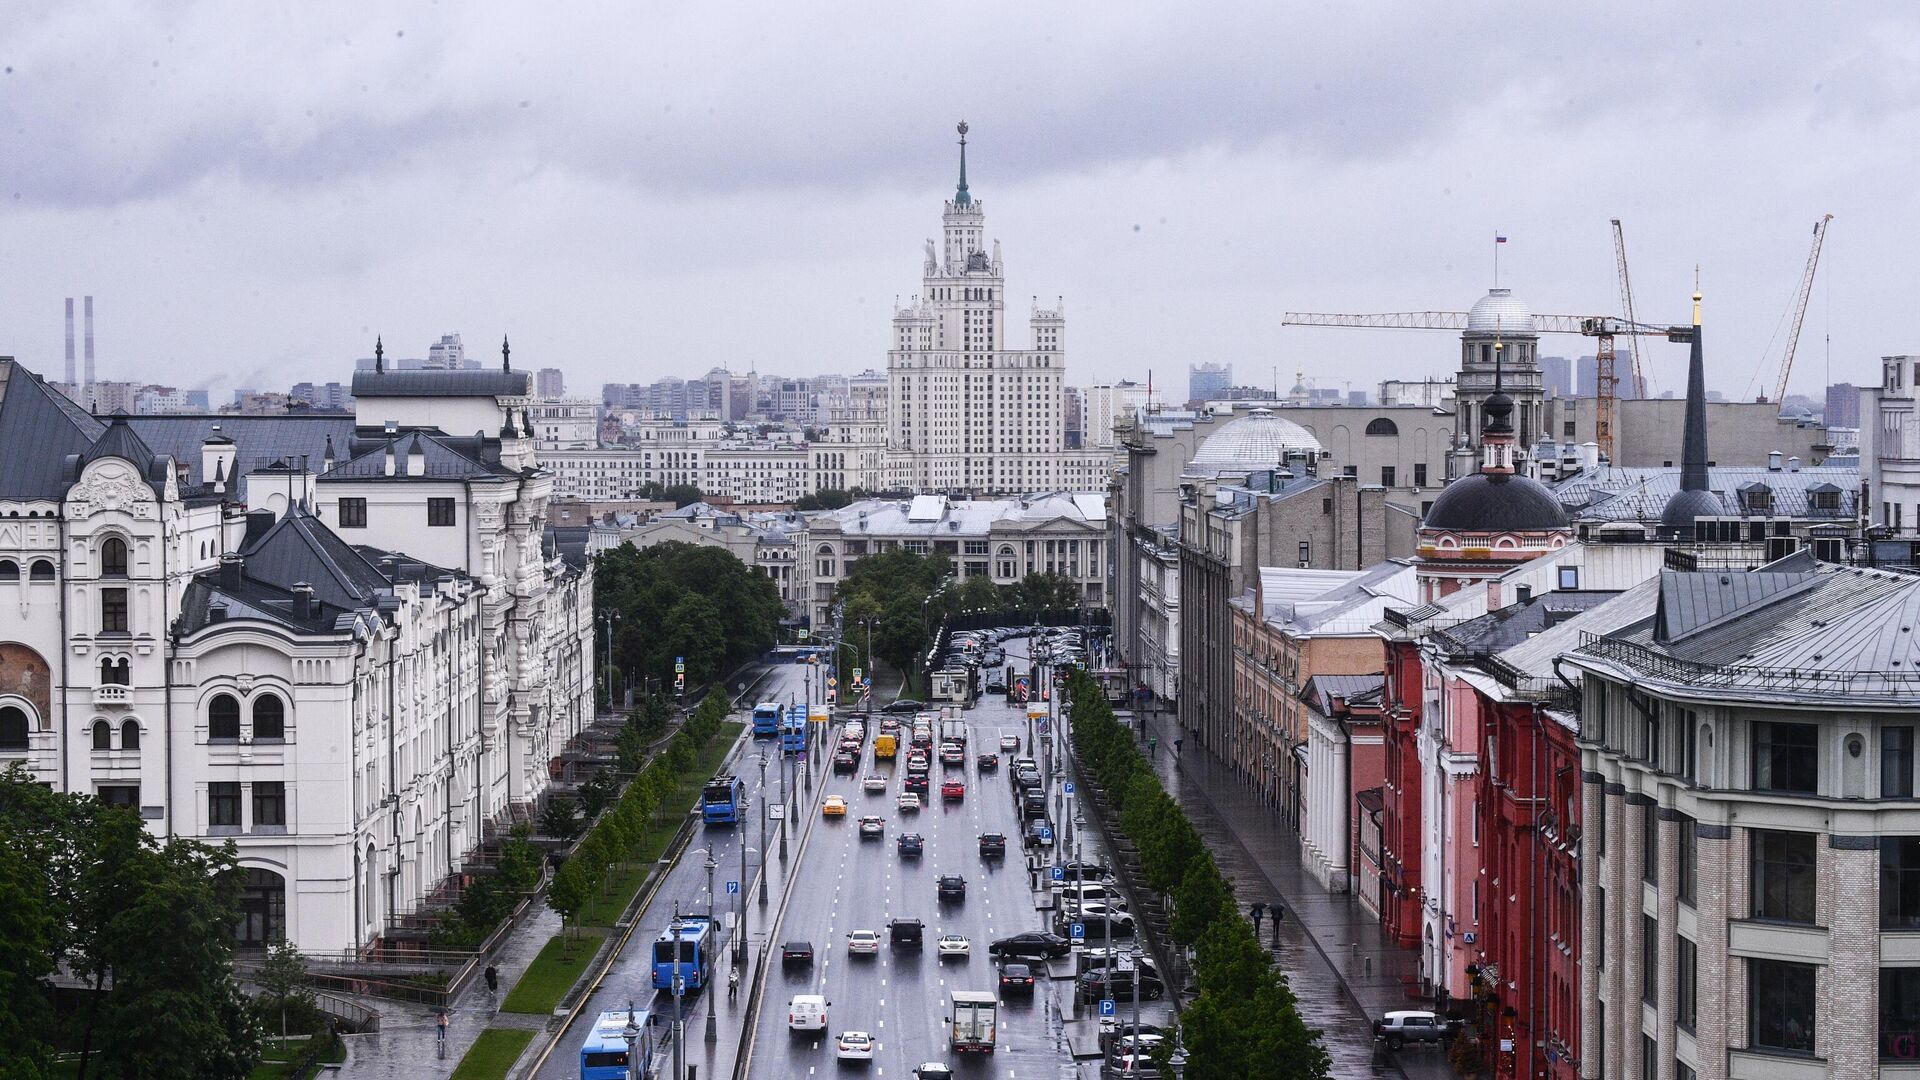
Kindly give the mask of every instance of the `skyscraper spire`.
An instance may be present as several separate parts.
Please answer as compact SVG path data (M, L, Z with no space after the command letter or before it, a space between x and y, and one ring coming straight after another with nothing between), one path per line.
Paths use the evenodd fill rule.
M963 120L957 124L957 130L960 136L960 164L959 179L954 202L959 205L966 205L971 203L971 199L966 178L966 159L965 155L966 137L969 130L968 124Z
M1683 438L1682 461L1679 490L1671 497L1662 512L1659 533L1671 539L1693 539L1698 518L1719 516L1722 512L1720 501L1709 489L1709 452L1707 432L1702 334L1701 295L1696 281Z

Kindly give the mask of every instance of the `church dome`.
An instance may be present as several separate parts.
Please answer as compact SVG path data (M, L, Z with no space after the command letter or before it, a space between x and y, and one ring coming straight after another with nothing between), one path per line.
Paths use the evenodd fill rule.
M1322 448L1316 438L1304 428L1265 409L1254 409L1247 415L1228 422L1204 442L1184 473L1187 478L1214 478L1246 474L1280 467L1289 455L1318 454Z
M1518 533L1569 529L1569 521L1565 510L1550 490L1535 480L1516 474L1476 472L1453 481L1441 491L1421 525L1421 529L1467 533Z
M1478 334L1520 336L1534 336L1536 332L1532 314L1525 303L1512 295L1510 289L1494 288L1473 306L1468 315L1466 332Z

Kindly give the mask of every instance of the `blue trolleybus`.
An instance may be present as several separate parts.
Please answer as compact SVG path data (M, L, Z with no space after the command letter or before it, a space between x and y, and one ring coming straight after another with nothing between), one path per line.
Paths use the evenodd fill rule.
M707 824L733 824L741 821L744 808L744 783L737 775L723 774L712 778L703 790L702 801L703 821Z
M652 983L656 990L672 991L675 973L684 978L684 990L689 993L705 986L713 968L714 952L719 947L713 919L703 916L681 916L655 940L652 961Z
M752 714L752 730L755 737L778 735L782 710L777 702L768 701L756 705Z
M580 1053L580 1080L627 1080L631 1078L651 1078L650 1062L654 1048L649 1013L643 1010L602 1012L594 1022ZM630 1019L640 1033L630 1052L635 1061L630 1072L629 1065L629 1047L624 1034Z
M805 748L807 715L805 706L794 706L788 713L781 725L781 748L784 753L797 753Z

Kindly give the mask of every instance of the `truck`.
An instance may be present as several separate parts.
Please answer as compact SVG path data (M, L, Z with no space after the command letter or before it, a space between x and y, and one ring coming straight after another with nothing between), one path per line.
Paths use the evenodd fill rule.
M943 710L940 726L939 741L944 744L950 742L958 743L964 750L968 740L967 724L950 710Z
M883 759L894 759L897 753L898 745L897 735L884 733L876 736L874 740L874 753L876 760Z
M959 1053L992 1053L996 1047L997 1025L997 998L993 993L978 991L951 991L950 996L950 1012L948 1017L950 1050Z

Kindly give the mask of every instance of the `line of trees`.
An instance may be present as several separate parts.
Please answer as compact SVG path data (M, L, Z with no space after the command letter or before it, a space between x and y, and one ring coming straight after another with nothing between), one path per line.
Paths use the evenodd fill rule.
M1173 914L1168 931L1177 945L1194 949L1198 998L1184 1010L1179 1028L1189 1059L1185 1074L1188 1080L1239 1078L1325 1078L1331 1065L1318 1031L1304 1024L1285 975L1275 966L1235 901L1233 890L1183 810L1165 790L1128 729L1117 720L1099 685L1082 671L1070 674L1073 743L1078 757L1118 814L1118 828L1138 846L1146 886L1171 898ZM1167 1043L1160 1052L1163 1070L1173 1045Z
M1074 608L1082 602L1081 588L1070 576L1046 573L1032 574L1002 587L985 576L955 580L951 560L946 554L919 554L899 549L864 557L852 562L835 595L843 605L845 637L840 662L843 671L859 664L867 645L866 620L873 619L872 650L876 658L903 672L911 683L932 643L931 636L949 616L963 612L1011 613Z
M725 550L673 541L641 549L625 544L601 554L596 562L595 607L597 618L614 612L612 664L620 672L662 690L673 687L675 657L684 657L687 686L709 682L773 647L784 607L773 581ZM596 628L604 644L605 625Z
M232 962L244 875L231 842L217 848L189 840L157 840L132 808L109 807L91 796L50 791L17 766L0 775L0 1076L37 1078L53 1075L55 1051L78 1052L76 1077L185 1079L246 1077L261 1058L262 1025L233 975ZM53 978L60 969L83 984L65 1015L56 1010Z
M629 783L616 802L591 826L575 853L556 872L547 892L547 904L563 918L563 927L571 931L582 908L598 893L610 886L620 865L630 858L651 821L656 820L682 778L697 764L700 753L720 730L728 710L724 688L711 690L663 751Z

